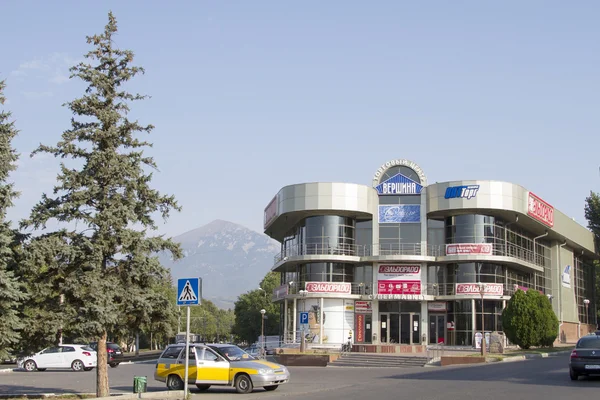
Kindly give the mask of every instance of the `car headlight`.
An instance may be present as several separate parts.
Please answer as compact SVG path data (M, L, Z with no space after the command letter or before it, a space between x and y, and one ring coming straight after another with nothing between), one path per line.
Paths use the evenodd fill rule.
M258 370L258 373L262 375L271 374L273 373L273 370L271 369L262 369L262 368Z

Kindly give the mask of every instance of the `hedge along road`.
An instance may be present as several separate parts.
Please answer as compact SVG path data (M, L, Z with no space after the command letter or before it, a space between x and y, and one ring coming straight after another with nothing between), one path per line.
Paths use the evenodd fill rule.
M257 388L252 394L240 395L230 388L211 388L208 392L200 394L191 386L194 397L213 399L285 398L290 399L375 399L379 400L404 398L412 400L426 399L455 400L475 399L479 400L534 399L588 399L597 397L600 386L600 378L585 378L575 382L570 381L568 374L568 354L521 361L468 366L385 369L381 368L309 367L290 367L291 381L272 393ZM0 394L83 393L95 393L95 371L77 373L70 371L47 371L43 372L15 372L0 374ZM154 362L149 362L122 365L115 369L109 369L111 393L132 393L133 376L148 376L148 391L165 391L164 384L153 380Z

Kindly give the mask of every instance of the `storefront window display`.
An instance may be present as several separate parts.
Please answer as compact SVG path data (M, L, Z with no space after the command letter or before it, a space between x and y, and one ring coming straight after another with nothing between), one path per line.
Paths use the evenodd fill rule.
M320 299L306 299L304 304L300 306L308 313L308 324L304 326L300 325L306 341L310 343L337 344L342 344L347 340L349 330L354 330L354 311L353 300L346 304L349 300L339 299L323 299L323 311L320 307ZM299 313L304 311L300 310Z

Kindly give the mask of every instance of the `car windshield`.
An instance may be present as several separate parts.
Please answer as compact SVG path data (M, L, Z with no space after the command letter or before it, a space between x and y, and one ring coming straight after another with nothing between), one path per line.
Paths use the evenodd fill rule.
M232 345L233 346L217 347L211 347L230 361L234 361L247 360L253 359L255 358L244 351L240 348Z
M600 337L592 337L588 338L584 338L580 339L576 346L576 348L595 349L600 349Z
M82 346L81 349L85 351L95 351L95 350L88 346Z

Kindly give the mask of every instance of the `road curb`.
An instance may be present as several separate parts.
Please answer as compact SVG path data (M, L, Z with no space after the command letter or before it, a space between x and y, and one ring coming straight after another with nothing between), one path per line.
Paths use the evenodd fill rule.
M545 353L540 353L526 354L518 356L508 356L498 361L503 362L510 362L526 360L530 359L545 358L556 355L561 355L570 354L571 350L564 351Z
M178 391L165 391L138 393L125 393L127 394L115 393L111 394L110 397L92 398L95 400L103 400L114 399L116 398L125 400L142 399L152 399L159 400L166 399L181 400L185 399L184 390ZM79 396L86 395L95 396L95 393L44 393L42 394L0 394L0 399L14 399L18 398L37 399L45 399L58 398L70 396Z
M16 372L17 371L21 369L19 368L0 368L0 374ZM135 364L138 362L145 362L140 360L138 361L125 361L120 363L120 365L130 365ZM144 361L148 361L150 360L146 360Z

